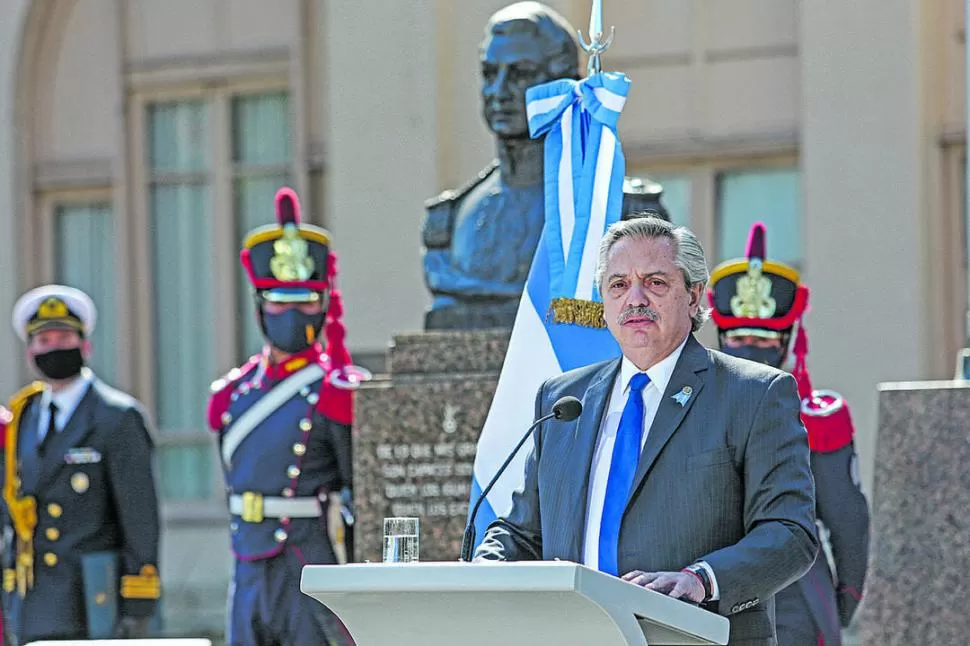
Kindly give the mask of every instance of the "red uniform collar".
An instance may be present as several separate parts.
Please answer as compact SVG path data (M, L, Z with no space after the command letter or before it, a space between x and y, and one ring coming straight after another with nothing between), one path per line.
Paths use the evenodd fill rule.
M319 362L323 352L319 343L315 343L308 349L292 355L282 362L275 364L271 362L269 348L265 347L263 351L262 363L265 377L273 381L280 380L309 365Z

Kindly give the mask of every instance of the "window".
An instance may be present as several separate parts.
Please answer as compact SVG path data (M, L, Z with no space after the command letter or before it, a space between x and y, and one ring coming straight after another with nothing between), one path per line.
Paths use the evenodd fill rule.
M214 377L213 345L216 316L212 303L211 231L212 207L210 197L206 105L200 101L149 104L148 109L148 164L150 175L149 210L154 282L154 314L155 399L158 424L162 432L204 432L204 416L209 384ZM163 445L158 453L163 494L173 498L205 498L210 496L212 471L211 447L205 444L191 445Z
M285 91L231 91L217 88L174 100L165 99L144 103L147 185L147 240L151 258L153 319L153 389L158 423L162 437L159 446L160 487L167 500L210 501L220 496L218 458L206 426L205 412L210 383L235 363L259 350L262 338L238 252L248 230L275 222L274 195L279 188L291 182L293 155L289 97ZM311 196L300 196L309 204Z
M686 175L662 174L650 174L649 178L664 187L661 199L669 214L672 222L677 225L690 226L691 194L691 181Z
M801 232L801 201L800 178L798 171L793 169L770 169L762 170L744 169L719 173L717 180L716 228L717 232L717 261L744 256L748 232L754 222L763 221L767 228L767 257L801 268L803 259Z
M283 92L235 96L232 101L232 159L234 171L234 210L237 232L235 249L240 249L247 232L254 228L275 223L274 196L280 187L288 184L292 149L288 113L289 108L287 94ZM239 338L238 360L242 361L262 347L262 334L256 318L248 280L243 269L237 264L238 287L237 312L242 329ZM301 196L301 206L310 207L310 196Z
M64 204L55 208L55 281L77 288L89 295L95 304L98 316L94 331L91 336L93 355L88 363L99 378L112 385L117 385L116 378L117 364L115 318L115 242L111 207L107 204Z

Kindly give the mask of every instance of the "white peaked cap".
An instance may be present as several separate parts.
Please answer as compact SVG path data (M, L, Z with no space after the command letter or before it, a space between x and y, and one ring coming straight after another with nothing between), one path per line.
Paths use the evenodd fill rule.
M97 310L91 298L81 290L63 285L52 284L38 287L29 291L20 297L14 306L12 316L12 325L19 338L26 343L30 332L41 327L52 326L70 327L78 330L87 338L95 328L97 317Z

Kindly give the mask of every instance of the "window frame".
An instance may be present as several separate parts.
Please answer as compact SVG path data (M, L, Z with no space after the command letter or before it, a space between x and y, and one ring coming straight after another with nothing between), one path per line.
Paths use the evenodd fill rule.
M232 100L235 96L286 91L290 97L288 115L293 142L306 139L305 124L289 75L279 75L232 78L217 82L201 80L162 87L138 87L129 93L128 141L130 164L130 242L132 250L130 266L126 267L129 284L154 286L151 230L151 188L153 178L148 159L148 108L151 103L199 101L206 102L209 162L205 177L210 196L212 240L224 242L213 246L211 258L214 310L233 317L241 300L249 297L239 293L237 272L241 272L234 209L234 183L238 176L263 169L238 168L233 159L232 140ZM162 500L162 515L175 522L205 522L226 517L223 477L214 435L205 429L168 429L157 433L157 447L210 445L213 463L210 497L196 500ZM154 414L156 407L155 382L158 366L153 350L155 346L155 305L152 289L133 289L132 339L138 340L133 347L135 371L132 381L146 408ZM214 380L236 365L239 331L231 324L215 336L212 359L217 372L210 377ZM287 170L297 186L309 186L308 165L297 154L302 146L295 145Z

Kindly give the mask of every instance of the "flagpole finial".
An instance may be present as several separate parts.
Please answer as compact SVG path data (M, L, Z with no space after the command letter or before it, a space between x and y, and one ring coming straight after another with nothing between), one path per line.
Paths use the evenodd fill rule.
M601 72L601 54L609 48L613 42L615 34L615 28L611 26L609 37L603 40L602 14L602 0L593 0L589 26L589 42L587 43L581 31L578 32L580 44L589 57L588 68L588 74L592 75Z

